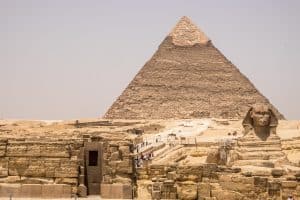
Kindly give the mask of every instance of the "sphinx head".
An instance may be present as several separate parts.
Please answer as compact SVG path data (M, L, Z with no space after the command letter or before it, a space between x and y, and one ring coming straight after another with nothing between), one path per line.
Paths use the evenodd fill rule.
M255 104L255 105L251 107L247 113L246 117L244 119L242 124L243 124L245 130L245 134L246 136L249 132L253 132L256 135L263 140L266 140L272 133L272 135L276 134L276 128L278 124L278 120L273 111L269 107L268 105L262 104Z
M252 122L254 127L265 127L270 125L272 112L270 108L267 106L262 104L258 104L253 106L250 112L250 117L252 118Z
M268 105L262 104L256 104L252 106L247 113L247 114L243 121L243 126L258 127L277 127L278 123L278 120L275 115L273 111L269 107Z

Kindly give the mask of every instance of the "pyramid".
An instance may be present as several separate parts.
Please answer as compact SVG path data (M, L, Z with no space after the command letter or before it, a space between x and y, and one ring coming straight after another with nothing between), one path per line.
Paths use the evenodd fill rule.
M229 118L242 119L247 112L250 106L256 103L264 103L269 104L276 114L279 119L285 118L278 111L232 63L214 46L209 38L195 25L186 17L182 17L178 23L160 45L158 49L153 56L138 73L127 87L105 114L103 118L112 119L172 119L205 118L211 117L218 118Z

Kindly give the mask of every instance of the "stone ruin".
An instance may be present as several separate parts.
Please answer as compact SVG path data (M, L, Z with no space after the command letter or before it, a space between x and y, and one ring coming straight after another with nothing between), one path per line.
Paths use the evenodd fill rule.
M267 105L254 105L248 112L242 123L244 128L243 135L235 138L230 138L215 143L216 147L205 152L207 156L204 163L193 165L181 165L178 163L169 165L165 164L156 165L154 164L138 170L139 178L146 181L141 181L140 195L144 195L145 199L188 199L192 200L211 199L217 200L218 199L234 200L243 199L288 199L289 195L296 199L300 198L300 162L296 163L291 163L284 152L280 137L276 134L276 129L278 121L272 110ZM297 141L298 146L293 148L299 148L299 137L293 141ZM150 195L146 196L147 190Z
M180 199L193 200L210 199L217 200L287 199L291 194L295 199L300 198L300 122L278 121L272 110L266 105L254 105L246 114L244 120L205 119L193 120L157 120L153 121L137 120L103 120L47 123L43 122L0 121L1 144L0 167L0 197L25 198L60 198L83 197L90 195L98 195L106 199ZM182 138L180 134L187 135L187 133L196 133ZM237 133L235 135L227 132Z
M225 200L276 200L289 198L300 199L300 121L286 121L276 108L262 95L255 88L213 45L210 39L184 16L160 46L158 50L107 112L104 119L50 122L46 121L18 121L0 120L0 198L84 198L90 195L98 195L105 199L142 199Z
M88 134L85 131L81 132L83 128L78 127L78 122L65 126L62 130L58 131L56 125L45 128L36 127L32 128L33 125L26 131L8 124L2 125L0 142L1 148L0 160L1 166L0 193L0 197L49 198L70 198L74 196L84 197L95 194L99 195L101 190L102 197L108 196L109 197L114 194L118 197L132 198L132 192L131 190L133 169L131 150L134 147L132 141L117 133L113 134L113 137L98 133L96 128L94 133ZM123 185L118 185L112 184L119 181ZM11 134L5 138L5 132ZM20 131L26 132L20 135ZM116 191L113 193L109 192L112 190ZM45 131L43 134L38 131Z

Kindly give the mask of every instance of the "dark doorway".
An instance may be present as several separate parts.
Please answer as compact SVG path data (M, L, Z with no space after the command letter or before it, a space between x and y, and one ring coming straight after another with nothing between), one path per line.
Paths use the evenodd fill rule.
M88 193L90 195L99 195L100 193L100 185L102 181L102 143L96 142L86 142L84 146L85 146L85 159L86 173L86 177Z
M98 160L98 151L89 151L89 166L97 166Z

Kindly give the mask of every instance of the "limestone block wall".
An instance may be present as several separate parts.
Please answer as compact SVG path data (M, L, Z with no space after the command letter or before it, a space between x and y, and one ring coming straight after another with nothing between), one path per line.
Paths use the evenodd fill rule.
M288 160L295 165L299 166L300 168L300 137L294 137L296 138L286 139L285 139L281 141L282 147L283 152L287 155Z
M81 139L56 139L50 140L21 138L15 139L0 139L0 197L8 197L11 195L14 197L28 197L51 198L67 198L74 194L82 195L86 194L86 189L83 189L83 185L88 185L85 178L85 156L84 156L86 137ZM101 141L96 141L103 145L101 162L102 174L99 181L106 185L104 188L110 188L110 184L120 184L132 189L132 180L134 172L132 154L133 149L131 141L102 139ZM103 191L104 194L110 194L106 191Z
M83 146L83 140L62 140L52 141L17 139L1 139L0 144L0 197L7 197L11 195L15 197L49 197L54 198L65 197L69 197L73 194L77 194L78 178L78 170L80 153Z
M150 196L155 199L171 199L202 200L206 199L223 200L235 200L244 199L248 200L253 199L287 199L288 195L293 195L296 199L300 197L300 173L297 172L287 175L275 173L271 176L255 176L242 174L240 168L234 168L212 164L202 164L204 165L192 166L169 166L165 165L153 166L150 165L147 169L138 169L138 199L145 199L145 197Z
M103 179L101 185L101 197L107 199L132 199L133 197L134 189L133 185L135 185L134 170L135 172L133 161L133 145L132 141L126 141L108 141L103 144Z
M107 184L112 183L126 183L131 184L132 182L132 178L134 170L132 151L133 153L133 146L131 142L127 141L110 141L105 143L104 144L103 148L104 146L103 163L103 183Z

